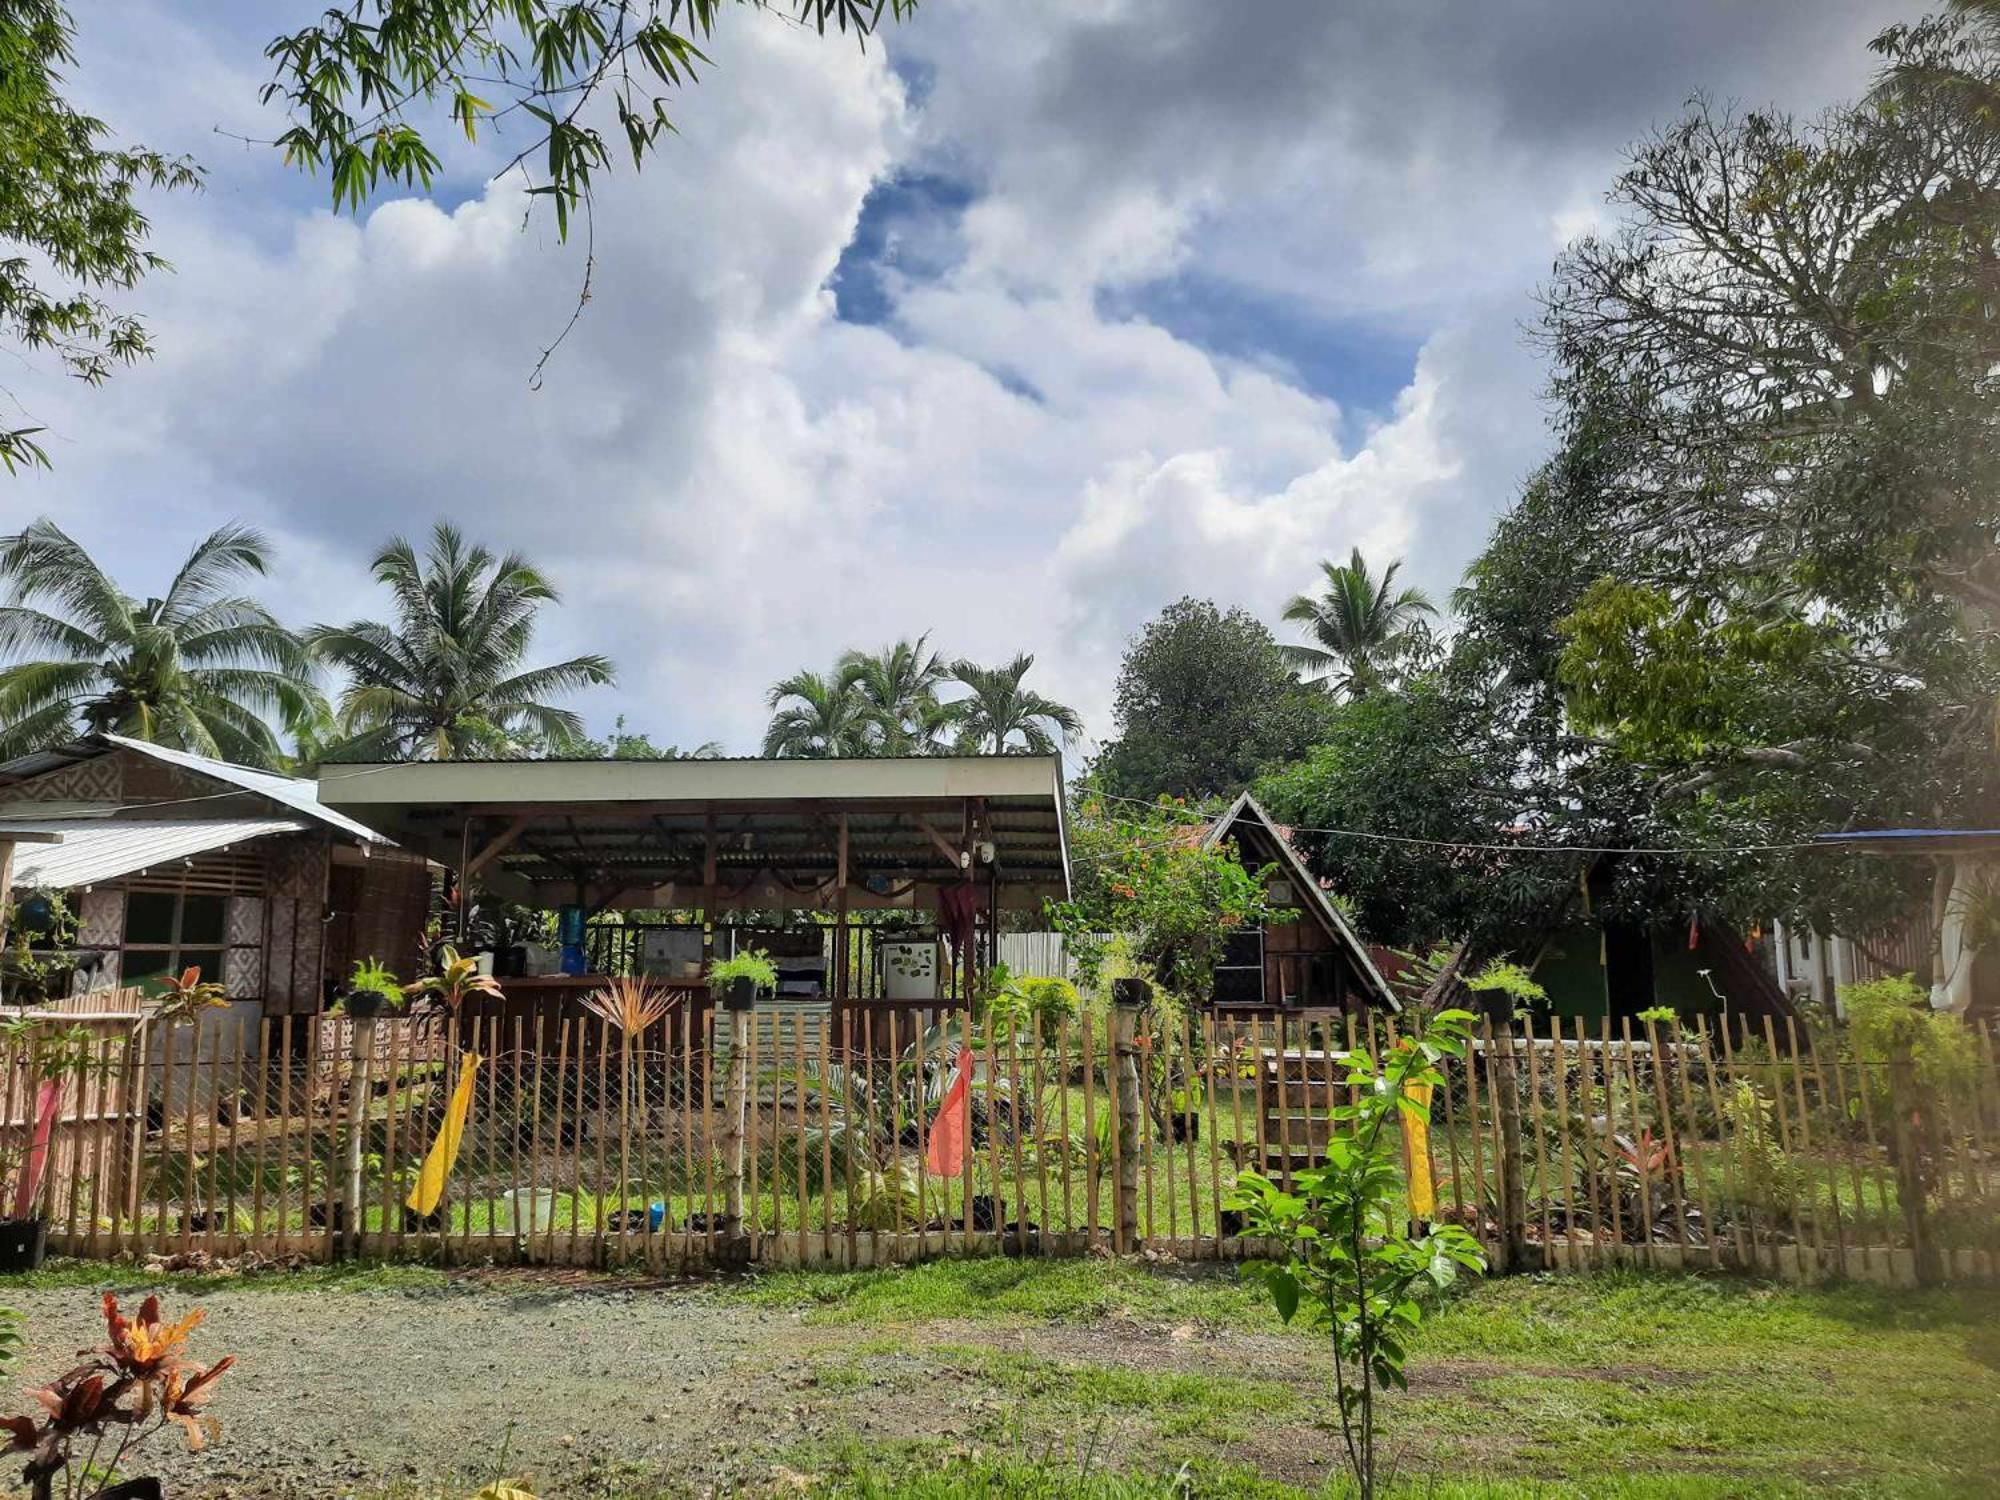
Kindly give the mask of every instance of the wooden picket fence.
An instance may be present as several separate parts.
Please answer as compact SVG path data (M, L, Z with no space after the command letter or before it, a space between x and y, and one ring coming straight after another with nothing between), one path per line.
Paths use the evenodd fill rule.
M186 1251L696 1268L730 1263L868 1265L963 1253L1058 1255L1142 1250L1224 1260L1263 1253L1227 1204L1239 1171L1257 1170L1290 1184L1324 1152L1354 1054L1378 1054L1396 1038L1395 1018L1183 1016L1124 1008L963 1043L953 1024L911 1033L907 1011L822 1013L782 1028L746 1025L735 1048L730 1014L680 1010L633 1038L594 1017L401 1016L372 1022L263 1020L241 1030L242 1046L201 1046L195 1028L134 1019L106 1025L57 1125L45 1199L57 1250L91 1258ZM1560 1021L1482 1035L1432 1098L1423 1155L1436 1189L1430 1215L1477 1233L1498 1269L1581 1269L1620 1263L1903 1282L2000 1274L2000 1077L1991 1033L1976 1033L1974 1066L1937 1081L1915 1060L1857 1062L1837 1035L1759 1025L1719 1029ZM33 1079L0 1045L0 1162L17 1171L32 1128ZM426 1213L412 1192L468 1075L471 1102L440 1200ZM970 1127L944 1155L932 1137L967 1054Z

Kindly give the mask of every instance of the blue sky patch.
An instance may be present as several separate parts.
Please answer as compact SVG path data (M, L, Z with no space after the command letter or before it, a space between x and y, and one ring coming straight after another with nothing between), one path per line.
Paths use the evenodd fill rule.
M1366 320L1329 318L1315 314L1298 301L1267 294L1197 272L1186 272L1131 287L1100 292L1097 299L1099 314L1112 319L1143 319L1212 355L1269 369L1312 393L1336 401L1349 419L1389 414L1399 393L1410 383L1422 338Z
M975 195L970 185L944 175L903 172L877 182L864 201L855 230L828 283L835 294L838 316L846 322L881 325L892 317L899 284L935 278L957 264L963 252L959 221Z

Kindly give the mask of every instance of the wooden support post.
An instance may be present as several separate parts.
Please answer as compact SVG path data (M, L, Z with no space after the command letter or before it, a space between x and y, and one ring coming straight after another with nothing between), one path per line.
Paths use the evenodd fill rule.
M362 1172L369 1099L372 1085L371 1072L376 1026L375 1017L355 1018L351 1023L351 1071L346 1169L342 1197L344 1217L344 1253L350 1258L360 1251L363 1211Z
M1114 1204L1115 1251L1126 1254L1136 1248L1138 1223L1139 1161L1143 1111L1137 1063L1137 1027L1140 1010L1150 995L1143 979L1118 979L1113 983L1112 1031L1111 1044L1118 1137L1125 1148L1118 1154Z
M1527 1214L1525 1189L1521 1109L1514 1024L1510 1017L1488 1035L1493 1065L1492 1084L1500 1135L1499 1166L1499 1191L1501 1265L1497 1269L1505 1272L1525 1269L1527 1256L1526 1229Z
M1931 1227L1924 1156L1935 1129L1918 1081L1912 1049L1906 1042L1894 1046L1890 1059L1892 1145L1898 1198L1911 1241L1916 1279L1920 1285L1934 1285L1943 1280L1943 1266Z
M728 1114L724 1125L723 1150L726 1171L723 1257L731 1264L741 1265L749 1262L750 1246L745 1227L745 1145L750 1097L752 1044L754 1011L750 1005L739 1005L734 996L724 998L732 1040L727 1078ZM737 985L750 989L752 981L738 980Z

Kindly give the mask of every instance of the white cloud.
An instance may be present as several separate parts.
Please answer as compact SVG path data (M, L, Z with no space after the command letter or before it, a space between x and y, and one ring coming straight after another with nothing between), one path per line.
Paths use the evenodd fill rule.
M157 587L196 533L236 514L269 526L283 545L273 601L299 621L379 610L364 563L379 540L449 516L494 546L522 548L552 570L570 603L549 616L541 651L607 650L621 663L621 686L581 705L669 739L755 746L765 684L797 665L928 629L949 649L990 658L1035 650L1041 687L1081 706L1100 737L1123 638L1166 603L1190 591L1273 615L1327 554L1410 555L1412 581L1447 587L1546 440L1518 325L1554 234L1589 220L1622 142L1698 83L1761 77L1803 99L1853 83L1871 4L1772 4L1791 25L1707 4L1633 42L1582 1L1543 0L1531 22L1437 6L1345 11L1275 1L1254 20L1215 6L1039 0L930 8L889 44L928 80L913 106L884 58L729 11L715 67L679 106L681 129L637 179L623 171L601 191L593 301L535 393L527 371L567 315L583 260L539 222L524 235L518 183L486 185L452 206L386 201L360 221L333 218L267 155L231 148L208 195L160 205L157 238L181 269L144 293L162 355L93 393L32 373L13 389L54 433L56 473L0 488L0 522L56 513L137 588ZM1372 319L1420 350L1393 410L1372 426L1271 359L1222 358L1150 322L1101 314L1101 293L1184 270L1325 316ZM259 26L201 33L157 0L125 0L132 26L86 28L84 76L119 80L118 122L141 137L206 119L252 134L234 90L255 85ZM959 265L901 288L892 331L840 322L825 287L873 184L902 169L941 171L972 184ZM1626 87L1593 76L1569 120L1559 99L1594 46ZM195 58L194 83L142 63L149 47ZM1802 17L1837 10L1842 24L1800 44Z

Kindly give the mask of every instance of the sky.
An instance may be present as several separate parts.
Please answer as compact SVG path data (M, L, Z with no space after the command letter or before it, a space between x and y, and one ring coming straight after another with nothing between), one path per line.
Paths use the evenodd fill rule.
M1442 598L1550 444L1544 367L1525 339L1538 286L1568 239L1609 224L1605 193L1630 142L1676 116L1691 95L1810 113L1867 86L1870 35L1916 10L1876 0L1519 0L1502 7L1441 0L936 0L868 46L814 36L778 15L726 10L705 76L674 104L678 128L637 176L623 160L598 190L591 301L534 389L529 374L574 307L585 251L525 214L520 181L490 176L521 143L452 147L429 195L391 190L350 215L263 145L284 123L258 100L269 36L312 19L322 0L87 0L71 93L126 137L203 162L207 191L151 200L155 247L175 264L131 299L151 324L158 357L91 390L10 349L0 385L22 421L44 424L54 470L0 482L0 530L54 516L135 596L159 591L197 537L232 519L267 531L277 560L263 597L289 624L386 614L367 561L383 540L449 519L492 547L528 553L563 591L537 638L537 658L604 651L619 679L572 701L600 731L617 715L658 741L756 751L772 680L922 631L953 657L1037 657L1029 683L1082 711L1090 745L1112 735L1110 697L1123 645L1150 616L1187 593L1246 608L1276 626L1283 601L1356 546Z

